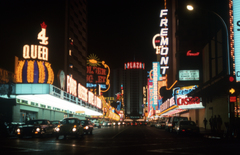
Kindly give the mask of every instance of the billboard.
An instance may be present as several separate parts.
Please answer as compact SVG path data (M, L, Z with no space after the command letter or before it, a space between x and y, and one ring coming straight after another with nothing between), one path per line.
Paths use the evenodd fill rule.
M174 98L176 103L180 109L197 109L204 108L204 106L203 106L200 98L196 96L196 97L187 96L188 93L189 95L189 93L199 87L196 85L191 85L193 86L177 87L173 89Z
M179 70L179 81L199 81L199 70Z

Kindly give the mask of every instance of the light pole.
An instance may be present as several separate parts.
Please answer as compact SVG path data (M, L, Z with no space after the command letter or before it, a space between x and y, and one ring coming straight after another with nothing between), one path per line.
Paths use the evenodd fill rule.
M228 66L228 75L230 75L230 58L229 43L229 39L228 28L225 22L221 16L215 12L210 10L205 10L212 13L218 17L221 21L225 28L227 40L227 52ZM191 5L187 5L187 9L190 11L193 11L194 9L195 8Z

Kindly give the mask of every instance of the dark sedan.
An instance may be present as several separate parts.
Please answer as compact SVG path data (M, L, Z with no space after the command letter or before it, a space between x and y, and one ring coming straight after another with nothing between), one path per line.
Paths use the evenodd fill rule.
M27 122L26 123L26 124L18 126L17 130L16 128L16 133L18 137L28 136L32 136L33 137L38 136L42 137L44 135L53 135L54 129L54 127L49 120L45 119L39 119L37 120L31 120Z
M93 132L93 124L88 120L81 120L81 124L83 127L83 129L84 133L88 134L88 133L92 134Z
M199 128L194 121L179 121L175 126L176 132L179 134L184 134L182 133L189 134L199 134L200 130L199 132Z

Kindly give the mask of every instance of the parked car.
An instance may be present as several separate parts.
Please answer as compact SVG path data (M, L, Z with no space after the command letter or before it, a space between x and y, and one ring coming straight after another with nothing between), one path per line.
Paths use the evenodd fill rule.
M16 128L16 133L18 137L29 136L36 137L34 136L39 136L41 137L45 135L53 135L54 131L54 127L49 120L45 119L39 119L35 120L31 120L26 122L26 124L18 126L17 130Z
M11 123L7 123L6 126L7 135L5 136L16 136L16 131L18 127L23 125L26 123L22 122L9 122Z
M165 128L165 124L166 124L165 120L160 120L156 123L158 124L155 124L156 129L157 128L164 129Z
M55 128L55 133L56 139L58 139L60 135L64 135L64 137L65 139L67 135L74 136L77 138L80 136L83 137L84 134L83 129L83 125L80 123L82 123L80 119L72 117L68 117L70 118L64 118L61 122L61 124L56 127Z
M194 121L178 121L178 123L176 123L175 128L175 129L178 135L179 134L183 134L181 133L190 134L199 134L200 132L199 128Z
M60 126L61 121L59 120L53 120L55 121L50 121L51 123L54 127L54 128L58 126L59 124Z
M176 131L175 130L175 126L177 122L183 120L184 121L188 121L188 117L174 116L172 117L171 117L168 127L170 132Z
M88 134L88 133L92 134L93 130L93 125L91 121L87 120L81 120L81 124L83 127L83 129L84 133Z
M172 123L170 122L172 117L168 117L167 119L166 117L165 125L165 129L166 131L170 131L171 126L172 128Z

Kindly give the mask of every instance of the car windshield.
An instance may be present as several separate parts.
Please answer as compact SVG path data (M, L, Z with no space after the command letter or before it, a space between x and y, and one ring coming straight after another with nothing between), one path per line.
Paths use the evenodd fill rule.
M196 125L195 122L191 121L181 121L180 124L182 125L186 125L195 126Z
M81 123L83 125L88 125L88 121L84 120L82 120Z
M66 119L62 121L62 124L76 124L76 119Z
M38 124L47 124L47 121L45 120L30 120L32 121L28 121L27 124L35 125Z
M174 122L177 122L182 120L187 121L189 119L186 117L175 117L174 120Z

